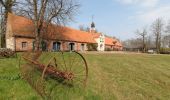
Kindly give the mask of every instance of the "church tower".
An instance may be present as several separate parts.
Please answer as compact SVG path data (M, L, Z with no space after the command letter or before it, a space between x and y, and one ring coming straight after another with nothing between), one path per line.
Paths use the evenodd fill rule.
M93 22L93 15L92 17L92 21L90 31L91 33L95 33L96 32L94 20Z

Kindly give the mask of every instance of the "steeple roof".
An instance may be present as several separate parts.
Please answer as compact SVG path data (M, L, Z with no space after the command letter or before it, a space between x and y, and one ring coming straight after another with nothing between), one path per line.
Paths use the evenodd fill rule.
M91 24L91 28L95 28L95 23L93 21Z

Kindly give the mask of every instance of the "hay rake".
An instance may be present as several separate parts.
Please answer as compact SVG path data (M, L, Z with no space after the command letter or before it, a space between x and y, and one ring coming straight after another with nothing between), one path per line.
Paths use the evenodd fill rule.
M80 87L78 88L84 87L86 86L88 74L88 68L87 63L85 59L80 53L74 51L70 52L54 52L50 53L46 52L27 52L22 55L19 63L22 76L37 92L41 97L46 98L50 98L57 94L59 92L53 92L57 89L57 85L61 85L65 87L71 88Z

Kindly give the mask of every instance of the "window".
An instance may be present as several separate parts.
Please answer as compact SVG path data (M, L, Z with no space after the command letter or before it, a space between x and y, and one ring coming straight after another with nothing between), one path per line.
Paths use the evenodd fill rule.
M39 44L39 48L43 51L46 51L47 49L47 45L45 41L41 41L41 44ZM33 45L33 50L35 50L36 46L35 40L34 42L33 40L32 47Z
M103 38L100 38L100 42L104 42Z
M25 49L27 46L27 42L22 42L22 49Z
M61 43L59 42L53 42L53 50L55 51L59 51L61 48Z
M85 49L85 44L81 44L81 51L84 51Z

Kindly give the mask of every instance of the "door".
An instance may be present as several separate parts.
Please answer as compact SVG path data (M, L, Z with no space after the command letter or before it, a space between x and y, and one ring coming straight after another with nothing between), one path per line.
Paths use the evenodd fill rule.
M47 45L45 41L42 41L41 44L42 51L46 51L47 49Z
M73 43L69 43L69 49L70 51L74 51L75 49L75 44Z
M81 44L81 51L84 51L85 49L85 45L83 44Z

